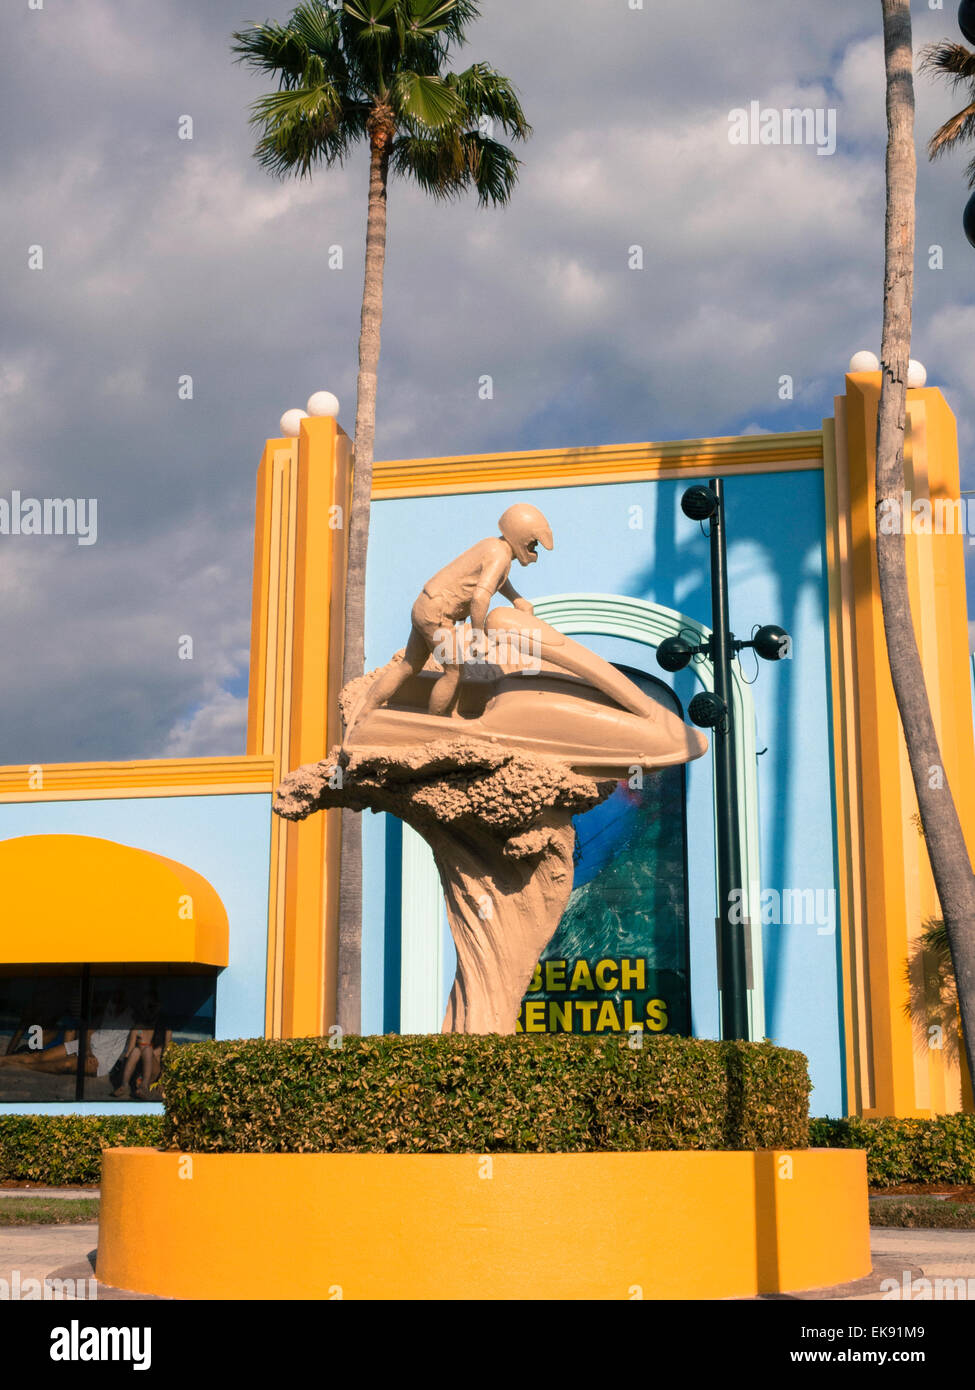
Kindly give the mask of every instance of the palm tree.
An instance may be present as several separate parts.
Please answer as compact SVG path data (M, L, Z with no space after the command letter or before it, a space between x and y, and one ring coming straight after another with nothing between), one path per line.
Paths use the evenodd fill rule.
M279 90L253 103L251 121L261 131L255 153L261 165L276 175L306 177L317 167L340 165L361 140L369 145L369 174L364 288L362 298L351 511L348 521L347 581L344 626L343 685L362 673L364 664L365 576L371 491L386 238L387 181L391 173L409 178L436 199L449 199L473 189L481 206L506 204L514 188L520 162L507 145L494 138L495 127L512 140L524 140L531 132L510 80L483 62L457 72L445 70L451 46L465 43L467 26L480 15L473 0L335 0L330 4L299 4L284 25L269 21L233 34L238 61L278 79ZM338 1022L346 1032L358 1032L360 1025L361 887L361 824L357 813L344 810L340 872Z
M970 1074L975 1078L975 882L957 810L944 769L932 715L910 607L904 529L876 525L879 586L892 682L905 738L926 846L940 902L954 969ZM915 215L914 91L909 0L882 0L887 96L887 197L881 391L878 415L876 458L876 502L879 516L900 514L905 490L903 455L906 415L906 389L911 333Z

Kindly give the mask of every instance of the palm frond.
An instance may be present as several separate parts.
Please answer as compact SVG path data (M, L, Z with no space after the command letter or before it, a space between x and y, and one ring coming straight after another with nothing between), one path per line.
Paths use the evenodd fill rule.
M509 201L517 180L520 161L505 144L477 133L468 133L464 138L466 155L471 172L471 178L478 195L478 201L481 206L505 204Z
M264 125L268 134L272 134L282 126L290 122L304 120L334 122L340 118L342 110L342 98L333 86L326 84L305 88L290 88L260 98L252 104L250 123Z
M321 80L328 80L340 86L348 86L352 75L341 42L341 35L337 14L318 5L304 4L297 8L284 26L274 24L258 25L234 35L237 42L232 48L239 62L244 62L256 70L276 74L282 87L310 86Z
M346 28L346 37L360 42L364 41L375 42L391 37L394 31L396 7L402 0L346 0L343 13L354 21L357 29L351 33Z
M466 28L480 16L480 7L474 0L397 0L397 24L400 30L404 53L410 52L410 45L417 40L433 41L442 61L451 43L462 45L466 42Z
M398 59L410 67L427 75L439 74L445 60L450 41L449 35L445 32L446 26L434 16L431 22L426 22L425 15L412 13L414 8L407 3L397 5L395 17L398 40Z
M453 0L449 7L449 13L443 21L443 31L449 39L461 45L466 42L466 30L476 19L480 18L480 7L476 0ZM416 5L438 8L438 0L413 0Z
M921 52L919 71L930 73L945 77L953 88L964 82L975 82L975 53L964 46L946 40L941 42L927 45Z
M439 128L450 124L459 125L464 115L463 104L457 93L438 76L422 75L410 70L401 70L394 76L389 88L389 100L394 113L400 121L411 127Z
M971 104L953 116L938 129L931 138L928 145L929 158L933 160L947 153L960 143L966 143L975 137L975 100Z
M305 179L319 164L328 167L342 164L350 152L353 142L349 131L345 126L327 122L302 121L283 125L259 140L254 152L259 164L269 172L281 178L292 175Z
M234 32L232 36L235 41L231 48L238 61L260 71L279 75L283 79L300 80L307 62L308 47L299 36L287 27L273 22L257 24L246 30Z
M263 126L263 132L255 148L255 154L261 166L280 176L295 174L305 178L318 163L327 166L342 163L355 143L365 135L369 108L368 104L345 101L334 89L319 87L308 89L288 89L263 97L253 104L251 122Z
M322 4L303 3L297 6L288 20L288 26L307 46L310 51L325 57L339 51L341 32L337 11Z
M457 0L401 0L397 8L401 21L406 29L412 32L430 34L444 30L450 37L459 38L464 27L480 14L475 4L462 4Z
M464 191L468 182L468 170L461 131L455 130L433 134L406 133L398 135L392 146L390 165L391 172L413 180L420 188L438 200L448 199Z
M471 0L397 0L395 19L398 38L398 53L400 60L413 69L428 75L440 75L452 44L463 45L466 41L465 27L479 16L479 7Z
M438 200L452 199L471 189L475 189L480 205L500 205L507 202L515 185L520 162L507 146L474 132L452 129L431 135L412 133L399 136L394 143L391 158L391 171L411 179L425 192Z
M478 125L483 116L499 123L510 138L525 140L533 131L526 119L513 85L510 80L485 63L476 63L462 72L448 74L444 80L457 92L469 115L469 124Z

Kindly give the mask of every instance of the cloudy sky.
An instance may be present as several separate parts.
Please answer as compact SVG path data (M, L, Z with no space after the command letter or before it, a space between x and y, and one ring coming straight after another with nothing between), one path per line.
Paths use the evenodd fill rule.
M72 537L0 537L0 763L242 752L244 741L255 471L263 439L316 388L333 389L352 430L366 188L365 155L309 181L274 181L254 163L246 108L267 86L231 61L230 33L248 22L289 13L260 0L47 0L5 0L0 26L3 74L0 365L0 495L97 497L97 543L80 547ZM485 58L513 78L534 129L513 204L504 212L432 204L404 183L391 186L385 316L376 455L387 458L813 428L831 411L851 352L880 346L885 105L879 0L701 0L690 6L631 0L486 0L461 64ZM975 434L973 257L959 225L966 196L962 155L929 167L921 152L914 350L957 413L964 461ZM729 111L756 101L763 107L835 108L837 150L729 144ZM923 77L918 83L918 145L958 104ZM956 33L952 0L940 11L914 0L915 45ZM928 270L928 246L943 245L944 269ZM478 399L477 378L494 378L494 400ZM330 245L344 247L344 269L328 270ZM643 247L644 271L628 269L628 248ZM181 635L194 637L194 660L178 659ZM193 376L193 400L178 399L181 375ZM794 378L794 399L779 400L781 375ZM192 116L193 140L179 139L180 117ZM43 268L31 268L29 247L42 247Z

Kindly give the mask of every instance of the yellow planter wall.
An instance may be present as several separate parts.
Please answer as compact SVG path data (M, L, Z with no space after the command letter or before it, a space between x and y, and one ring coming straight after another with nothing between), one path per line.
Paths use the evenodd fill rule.
M492 1155L229 1154L192 1155L126 1148L104 1153L97 1278L113 1286L186 1299L708 1299L812 1288L864 1277L870 1270L865 1154L855 1150Z

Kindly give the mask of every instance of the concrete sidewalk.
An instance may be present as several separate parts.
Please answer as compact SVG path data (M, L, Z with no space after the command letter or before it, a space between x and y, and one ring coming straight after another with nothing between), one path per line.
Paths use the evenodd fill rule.
M871 1248L876 1269L882 1265L886 1277L898 1280L897 1295L888 1283L883 1291L860 1295L861 1298L879 1301L888 1298L934 1300L964 1299L975 1301L975 1231L881 1228L873 1227L871 1231ZM916 1271L912 1283L911 1270ZM929 1290L923 1281L932 1284Z
M79 1265L93 1259L97 1243L97 1223L86 1223L75 1225L44 1225L0 1228L0 1278L10 1283L14 1272L19 1271L20 1283L29 1278L42 1280L57 1269L68 1264Z
M155 1301L153 1297L116 1289L96 1283L94 1278L98 1230L97 1223L82 1223L75 1225L26 1226L0 1228L0 1280L6 1280L10 1288L23 1288L26 1279L59 1281L54 1285L66 1302L96 1298L99 1302L124 1300Z

